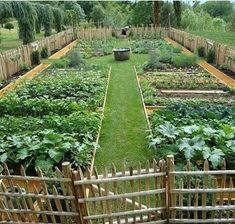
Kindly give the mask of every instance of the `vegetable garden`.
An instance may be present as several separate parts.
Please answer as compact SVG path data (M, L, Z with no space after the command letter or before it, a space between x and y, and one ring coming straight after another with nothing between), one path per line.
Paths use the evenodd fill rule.
M161 158L165 158L166 155L171 154L175 155L178 166L181 170L185 160L190 160L196 169L201 169L203 165L203 160L209 160L211 168L216 169L223 166L222 161L225 159L229 168L234 169L233 159L234 155L234 132L235 134L234 121L235 112L234 103L234 94L233 90L195 64L187 63L190 57L186 55L182 56L179 50L176 56L182 66L178 66L175 62L174 55L175 48L165 44L168 47L169 57L164 61L162 55L167 56L162 52L166 52L166 48L162 48L162 43L155 45L155 50L150 53L149 61L141 66L137 66L138 81L140 82L144 102L149 113L149 117L151 132L149 136L149 145L158 151L157 155Z
M147 209L153 209L159 196L164 208L158 208L164 210L170 197L164 198L166 187L170 182L165 182L166 174L171 180L175 170L165 170L173 167L178 171L186 170L192 172L223 169L226 160L227 169L234 170L235 142L235 97L233 89L198 65L200 59L199 55L186 55L181 47L175 47L165 40L159 38L121 40L116 38L78 41L76 46L64 56L58 59L47 59L46 63L52 63L48 68L31 79L26 79L0 99L0 154L1 170L6 170L6 163L11 173L15 175L21 175L26 172L32 176L42 171L49 179L54 178L58 183L54 185L43 185L49 188L50 198L57 194L66 195L63 184L59 187L60 182L70 181L73 188L77 190L77 185L82 186L79 191L79 203L83 206L86 199L84 192L90 191L93 198L87 200L110 200L114 197L114 202L108 204L113 210L113 216L118 216L118 211L125 213L128 209L135 210L137 206L141 212L146 201ZM98 215L99 220L100 210L105 213L103 205L96 207L92 204L95 209L88 215L82 214L85 210L74 211L72 203L78 196L70 192L72 199L71 205L67 205L66 198L63 198L62 207L52 204L53 209L73 211L70 215L74 218L77 213L87 218ZM130 60L120 62L113 59L112 48L130 46L132 51ZM117 185L113 184L112 192L108 192L108 182L120 177L125 182L117 190ZM135 199L125 198L125 207L113 205L126 193ZM170 187L180 193L183 178L177 177L175 185ZM195 180L204 186L202 177L189 179L193 187L197 184ZM103 184L85 186L89 181ZM62 169L64 173L67 166L67 177L58 170ZM161 193L155 198L152 194L157 191ZM194 201L196 196L191 197L191 193L186 196ZM123 169L122 173L116 172L116 168ZM97 174L106 167L103 175ZM175 159L175 166L168 158ZM227 185L225 177L221 185ZM209 199L204 203L209 204L213 201ZM168 157L167 168L164 161ZM138 190L134 188L134 183L138 185ZM215 189L214 185L210 183L209 187ZM134 198L140 195L139 202ZM112 169L112 173L108 174L108 169ZM130 170L126 171L127 166L131 166ZM58 174L64 178L57 179ZM156 160L160 160L158 168ZM139 180L145 176L145 181ZM188 161L186 168L184 162ZM159 179L161 184L156 184ZM59 188L57 193L54 188ZM143 185L143 191L139 188ZM53 220L52 216L47 220ZM132 169L137 166L137 170ZM130 180L127 185L126 180Z

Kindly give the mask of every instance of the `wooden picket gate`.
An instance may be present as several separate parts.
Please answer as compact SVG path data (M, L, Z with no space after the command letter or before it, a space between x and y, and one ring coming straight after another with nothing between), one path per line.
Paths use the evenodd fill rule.
M81 224L96 223L118 223L116 224L144 223L235 223L235 189L234 184L235 174L235 170L226 170L224 165L222 170L209 170L209 166L207 161L204 162L204 169L200 171L195 170L189 162L186 165L184 171L175 171L174 156L168 156L166 161L162 160L158 162L148 163L141 167L140 163L135 169L124 165L121 172L117 172L114 166L100 174L95 169L92 173L88 171L84 172L80 169L72 170L70 164L66 162L62 164L62 171L56 168L56 177L44 177L40 169L38 171L38 177L26 175L25 170L21 168L21 175L11 175L6 165L4 175L0 175L0 223L63 223L70 224L77 223Z

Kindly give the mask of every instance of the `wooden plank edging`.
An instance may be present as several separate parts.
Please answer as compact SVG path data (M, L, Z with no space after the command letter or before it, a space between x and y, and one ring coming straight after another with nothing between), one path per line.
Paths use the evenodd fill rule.
M6 94L15 89L22 83L25 81L33 78L43 71L50 67L52 65L49 63L41 63L41 64L35 67L31 70L27 72L27 73L20 77L16 80L10 83L2 89L0 91L0 97L4 97ZM77 41L78 40L75 40L48 58L51 59L57 59L63 56L67 53L76 45Z
M210 74L216 78L221 82L227 86L230 87L234 88L235 86L235 80L230 77L219 70L205 61L204 59L200 59L197 63L197 64ZM172 39L168 37L167 37L163 39L170 44L177 47L181 47L183 51L184 54L189 55L194 55L194 53L193 53L177 42Z
M148 128L148 130L150 133L150 135L152 135L152 131L148 115L146 107L144 101L144 99L142 91L138 77L137 71L135 66L134 65L134 70L137 84L139 91L139 95L140 93L143 109L144 113Z
M96 140L96 144L100 143L99 142L101 130L103 122L104 116L104 112L106 104L108 91L110 80L110 78L112 69L110 66L109 70L107 82L105 93L104 99L102 107L102 112L101 116L100 125ZM96 153L97 149L97 147L94 147L92 160L91 162L90 171L92 175L94 167Z

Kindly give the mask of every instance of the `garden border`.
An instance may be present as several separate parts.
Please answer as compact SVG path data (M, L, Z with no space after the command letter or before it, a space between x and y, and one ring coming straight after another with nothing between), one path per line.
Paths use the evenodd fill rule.
M152 131L150 123L148 116L147 110L145 104L143 95L141 87L139 82L138 75L137 71L135 66L134 65L134 70L137 84L139 91L139 92L141 99L144 112L145 117L149 131L152 136Z
M227 86L230 87L235 87L235 80L231 78L222 72L220 71L216 68L208 63L203 59L201 59L196 63L210 74L217 78L218 79ZM163 39L170 44L177 47L181 47L183 51L184 54L189 55L194 55L194 53L190 51L180 44L175 41L169 37L167 37Z
M100 135L102 127L104 117L104 113L107 100L107 96L109 87L110 79L111 75L112 67L110 66L108 74L107 83L105 93L104 99L102 107L102 112L101 116L100 125L96 140L96 144L98 144L99 143ZM92 175L94 167L94 166L96 154L97 148L97 146L95 146L93 151L92 162L91 160L90 171Z
M13 90L17 87L23 82L27 80L31 79L37 75L51 66L51 63L41 63L41 64L37 66L25 74L14 81L13 81L6 86L2 89L0 91L0 97L4 97L7 93ZM54 54L49 57L49 59L57 59L63 56L68 52L76 45L77 41L78 40L74 40L74 41L70 43L66 46Z

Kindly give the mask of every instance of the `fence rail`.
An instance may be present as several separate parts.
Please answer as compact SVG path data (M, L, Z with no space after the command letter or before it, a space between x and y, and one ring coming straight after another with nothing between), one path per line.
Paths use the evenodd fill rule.
M185 170L175 171L174 156L168 156L166 160L154 161L143 166L139 164L136 169L132 167L127 168L125 163L121 172L117 172L114 164L110 170L104 168L104 172L99 174L95 168L94 174L88 171L84 172L80 169L72 169L68 162L63 163L62 170L56 169L56 178L44 177L39 168L38 173L38 177L26 175L23 166L21 169L21 175L11 175L6 165L5 168L5 174L0 176L0 223L12 223L16 222L25 223L79 223L83 224L94 223L165 223L233 223L235 215L235 174L234 170L226 170L224 162L221 170L209 170L209 163L205 160L202 171L194 171L190 162L186 163Z
M204 47L206 54L212 47L215 51L215 60L216 64L220 65L224 64L228 66L228 67L231 71L235 72L235 48L222 44L216 42L203 37L202 37L179 30L172 28L170 28L168 34L169 37L182 45L193 52L197 51L198 47Z

